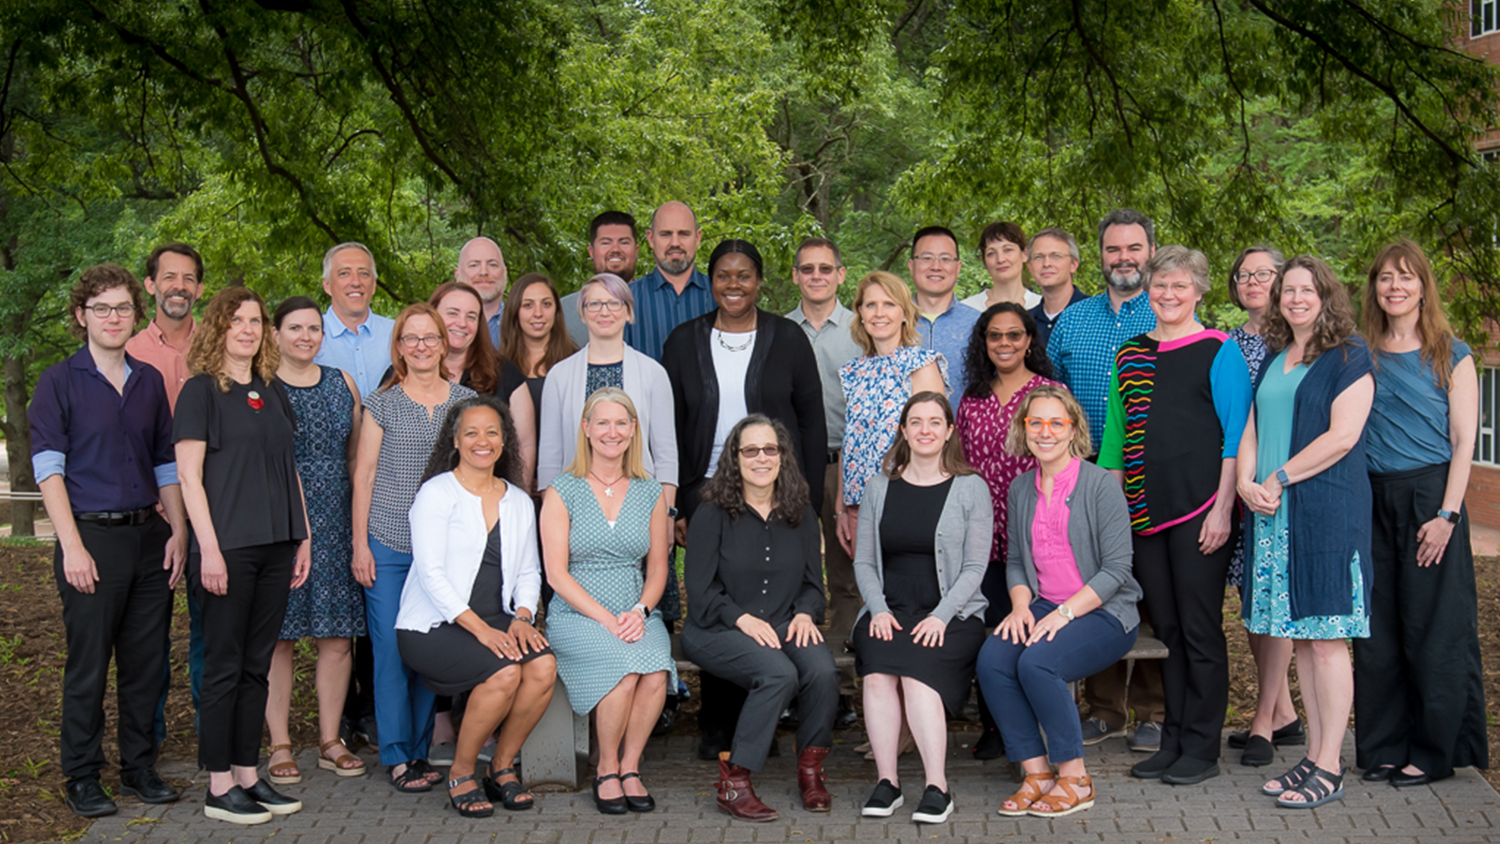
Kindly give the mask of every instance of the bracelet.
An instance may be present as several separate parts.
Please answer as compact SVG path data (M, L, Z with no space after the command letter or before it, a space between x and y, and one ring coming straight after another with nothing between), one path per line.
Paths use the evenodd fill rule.
M529 624L533 624L534 620L534 616L529 615L525 617L522 617L516 614L515 620Z

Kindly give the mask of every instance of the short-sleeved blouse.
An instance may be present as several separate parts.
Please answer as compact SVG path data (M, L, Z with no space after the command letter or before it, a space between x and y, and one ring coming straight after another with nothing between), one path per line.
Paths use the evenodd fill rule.
M863 356L850 361L840 369L840 378L846 398L846 420L842 464L843 500L846 505L855 506L861 502L866 484L875 473L894 439L902 407L911 395L911 374L936 361L945 384L947 380L947 362L940 353L920 346L902 346L885 355Z
M1233 341L1239 346L1247 366L1252 384L1257 382L1260 370L1265 361L1268 347L1263 335L1249 333L1242 325L1228 331L1228 338Z
M232 382L227 392L220 391L216 378L202 373L185 382L174 417L174 442L197 440L207 444L203 467L203 484L219 548L229 550L304 539L308 536L296 466L296 416L279 380L269 386L256 374L247 385Z
M1375 351L1375 360L1377 365L1374 397L1367 428L1367 459L1369 471L1378 474L1406 471L1449 462L1452 457L1448 392L1438 385L1436 373L1418 350L1401 353ZM1472 353L1470 346L1456 338L1451 338L1451 364L1455 365Z
M962 399L956 412L955 425L969 463L988 484L995 512L995 532L990 559L992 563L1005 560L1004 548L1007 522L1007 503L1009 487L1013 480L1038 465L1031 454L1013 455L1005 449L1005 441L1016 413L1026 395L1038 387L1059 383L1035 374L1004 403L988 388L982 397L967 395Z
M449 411L454 403L477 395L472 389L456 384L449 384L449 396L434 408L430 416L426 408L409 397L400 383L387 389L376 391L365 399L365 409L383 431L368 521L370 535L394 551L411 554L409 511L417 493L434 444Z

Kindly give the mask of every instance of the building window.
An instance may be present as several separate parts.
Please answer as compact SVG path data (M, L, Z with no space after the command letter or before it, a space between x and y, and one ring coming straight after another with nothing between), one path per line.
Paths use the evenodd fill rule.
M1500 466L1500 438L1497 438L1497 425L1500 425L1500 369L1493 367L1484 367L1480 374L1480 420L1475 452L1475 462Z
M1476 37L1500 30L1500 20L1497 20L1497 5L1500 5L1500 0L1471 0L1471 36Z

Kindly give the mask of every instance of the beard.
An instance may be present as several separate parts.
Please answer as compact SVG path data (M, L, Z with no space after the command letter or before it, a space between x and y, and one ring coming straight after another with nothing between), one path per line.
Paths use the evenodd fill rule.
M1138 291L1144 286L1145 278L1138 265L1130 264L1116 264L1104 273L1106 282L1112 289L1124 293L1132 293ZM1128 275L1123 275L1117 271L1117 268L1123 268L1128 266L1134 271Z
M680 275L691 270L693 266L693 256L685 254L679 257L664 257L658 261L658 268L668 275Z
M187 300L185 304L178 304L170 301L169 297L175 294L180 294L187 291L167 291L157 303L158 310L172 320L181 320L191 315L194 303L194 299L190 292L187 292Z

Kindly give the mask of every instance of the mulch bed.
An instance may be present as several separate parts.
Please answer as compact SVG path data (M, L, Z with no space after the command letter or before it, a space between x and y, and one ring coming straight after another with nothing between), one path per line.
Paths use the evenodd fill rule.
M74 816L61 800L63 778L58 767L58 733L62 674L65 658L60 605L52 575L52 546L0 544L0 842L76 839L89 825ZM179 588L173 636L174 685L167 707L168 738L162 752L166 759L191 760L197 750L187 678L187 615L185 598ZM1477 559L1481 645L1485 663L1486 697L1493 711L1500 711L1500 563L1500 556ZM1254 710L1256 679L1243 628L1238 622L1238 601L1230 594L1225 605L1231 667L1230 707L1225 724L1246 727ZM293 701L292 738L296 747L316 746L317 737L312 650L306 643L298 649L295 665L297 687ZM106 697L106 757L115 755L113 691ZM1489 732L1491 756L1500 763L1500 718L1491 717ZM678 723L678 731L692 732L694 700ZM111 763L103 778L112 791L117 785L117 772ZM1488 782L1500 788L1499 770L1485 773Z

